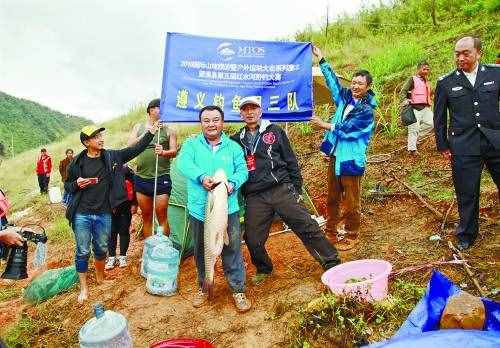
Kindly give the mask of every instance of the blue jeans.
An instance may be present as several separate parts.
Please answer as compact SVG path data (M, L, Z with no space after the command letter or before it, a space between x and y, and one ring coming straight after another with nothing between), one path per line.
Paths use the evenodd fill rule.
M245 292L245 270L241 250L241 234L239 216L239 211L228 216L228 230L229 244L223 246L222 255L222 260L225 277L232 292L237 293ZM201 287L205 276L204 259L204 222L198 220L190 215L189 218L189 230L192 235L194 243L194 254L197 270L199 287Z
M75 265L77 273L86 273L88 270L88 262L90 255L90 250L91 244L95 260L103 260L107 257L108 243L111 230L112 221L111 214L107 213L97 214L77 213L74 218L73 225L73 230L75 235L76 247Z

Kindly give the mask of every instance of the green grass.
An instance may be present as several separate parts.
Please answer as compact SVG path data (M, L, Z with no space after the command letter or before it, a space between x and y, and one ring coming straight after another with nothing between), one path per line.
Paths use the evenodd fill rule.
M23 315L21 319L14 325L11 326L2 333L3 338L7 347L23 348L27 348L32 347L35 342L34 341L33 335L35 328L33 320L27 315Z
M454 69L453 54L453 47L456 40L460 37L467 35L480 36L483 42L482 63L493 63L500 46L500 4L499 0L478 0L474 1L454 0L442 0L436 2L436 12L437 26L432 25L430 0L396 0L393 5L382 6L378 5L371 8L364 8L359 15L342 17L330 24L325 35L325 28L314 30L309 27L295 34L298 41L310 41L320 47L337 72L344 76L350 76L357 69L368 69L374 77L373 87L379 102L379 108L376 113L379 127L384 135L393 138L401 133L398 123L399 107L399 93L405 79L415 73L417 63L424 59L430 63L431 69L430 79L434 84L438 77Z
M58 215L50 225L50 226L46 231L48 239L53 242L58 242L73 241L74 237L73 233L68 223L68 221L64 215Z
M0 288L0 303L15 298L19 297L21 290L18 288Z
M376 302L369 302L361 301L355 298L338 296L329 293L323 294L319 297L314 299L301 308L290 328L290 342L293 347L322 346L353 347L357 345L380 340L390 337L397 330L418 301L423 296L425 289L412 283L401 280L397 280L390 285L390 295L382 301Z

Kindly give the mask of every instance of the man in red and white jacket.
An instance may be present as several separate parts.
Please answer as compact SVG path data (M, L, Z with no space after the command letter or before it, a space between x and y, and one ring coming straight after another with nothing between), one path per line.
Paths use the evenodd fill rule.
M38 177L38 182L40 189L40 193L48 193L48 188L52 167L52 163L51 158L45 148L41 148L41 152L36 164L36 173Z
M401 93L402 105L405 106L409 104L413 109L416 118L416 122L408 126L408 143L407 147L408 151L411 155L418 155L417 148L417 143L419 135L425 135L430 133L433 128L433 113L431 108L433 93L428 78L430 71L430 65L425 61L420 61L417 66L417 73L406 81Z

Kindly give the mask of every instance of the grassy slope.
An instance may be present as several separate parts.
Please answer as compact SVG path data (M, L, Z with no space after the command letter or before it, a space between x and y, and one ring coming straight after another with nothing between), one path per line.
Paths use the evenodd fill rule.
M9 198L14 203L13 210L18 210L28 205L37 193L37 181L35 173L35 164L39 149L33 149L24 152L11 159L4 160L0 165L0 187L6 191ZM125 144L129 131L137 120L139 120L144 113L144 109L138 108L129 113L104 124L107 130L106 147L111 148L121 146ZM79 138L79 130L68 134L65 138L57 142L53 142L45 147L52 156L54 170L51 179L51 184L57 185L61 183L59 174L57 169L59 161L64 157L64 153L67 148L72 148L78 153L82 148Z
M437 0L437 26L433 26L430 15L430 0L396 1L395 7L378 7L374 9L365 9L355 18L343 18L328 27L328 35L323 31L304 30L296 34L296 39L303 41L310 41L321 48L333 66L341 75L350 76L356 69L368 69L374 75L374 89L381 105L377 113L380 129L385 130L387 134L393 136L399 133L397 122L397 102L400 89L405 80L414 73L417 62L425 58L430 64L432 69L430 79L435 83L438 77L445 74L453 69L453 45L457 38L467 35L479 36L483 42L482 62L493 63L496 55L500 50L500 1L478 0L473 2L452 0ZM475 3L483 4L481 8L470 8ZM496 3L496 12L490 3Z
M12 139L14 143L14 153L17 154L23 151L63 138L67 133L75 130L90 122L89 120L79 117L60 113L35 102L28 100L14 97L0 91L0 144L3 145L3 151L5 156L12 156Z

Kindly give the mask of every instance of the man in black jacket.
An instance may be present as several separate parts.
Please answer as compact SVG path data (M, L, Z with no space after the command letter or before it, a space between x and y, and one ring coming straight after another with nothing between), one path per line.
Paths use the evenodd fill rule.
M127 200L127 195L122 167L126 163L144 151L153 138L158 128L158 122L148 129L148 131L136 145L120 150L104 150L103 128L99 128L94 125L84 127L80 134L80 139L86 149L76 156L68 168L68 176L64 185L66 191L73 195L66 211L66 216L75 233L76 249L75 264L80 280L80 294L78 298L79 303L85 301L88 297L87 274L91 243L94 256L97 283L102 282L104 277L104 263L107 255L108 241L111 229L111 211Z
M500 115L499 108L500 66L480 64L481 44L479 38L465 37L456 42L455 55L457 69L439 79L436 88L434 119L437 148L445 158L451 161L454 184L459 208L460 222L456 231L458 239L458 248L462 250L468 249L476 239L479 230L478 219L479 211L480 179L483 166L486 165L496 185L500 188Z
M302 178L296 157L292 149L286 133L279 127L265 120L261 120L262 112L260 99L256 97L246 97L241 100L240 107L240 116L247 125L231 138L243 147L250 177L244 186L243 191L246 201L245 224L245 240L253 263L257 269L257 273L253 280L255 284L259 284L271 274L273 268L271 260L265 248L265 244L268 238L270 228L276 212L301 240L309 252L320 264L326 270L340 263L337 251L325 237L322 233L318 224L303 205L299 202L302 191Z

